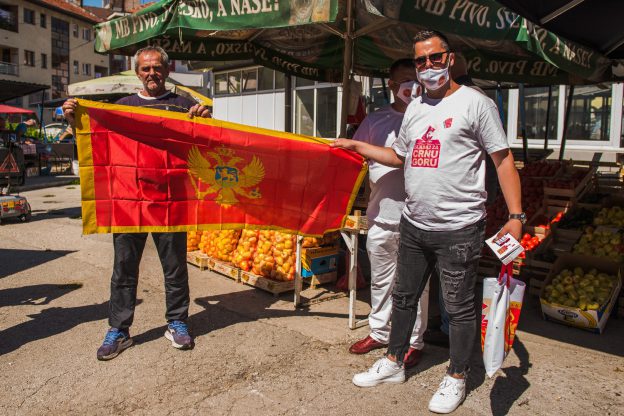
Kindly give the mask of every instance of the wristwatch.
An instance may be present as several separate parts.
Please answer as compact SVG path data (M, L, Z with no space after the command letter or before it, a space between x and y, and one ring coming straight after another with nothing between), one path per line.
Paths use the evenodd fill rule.
M509 219L516 219L520 221L523 225L526 224L527 220L527 217L525 213L523 212L522 212L518 214L510 214L508 218Z

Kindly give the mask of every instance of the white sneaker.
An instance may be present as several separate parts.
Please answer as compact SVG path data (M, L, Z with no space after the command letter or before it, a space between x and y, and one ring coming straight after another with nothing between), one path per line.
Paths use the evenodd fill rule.
M453 412L462 403L465 398L465 379L457 379L445 374L444 380L440 384L438 389L429 402L429 410L432 412L444 414Z
M352 381L356 386L363 387L372 387L382 383L403 383L405 380L405 371L403 367L385 357L384 357L375 362L374 364L368 371L354 375Z

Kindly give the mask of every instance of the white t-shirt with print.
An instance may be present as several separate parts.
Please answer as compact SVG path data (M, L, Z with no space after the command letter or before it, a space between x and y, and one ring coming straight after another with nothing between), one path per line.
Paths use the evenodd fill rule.
M389 167L369 160L369 180L371 191L366 212L368 221L386 224L394 225L399 223L406 197L403 173L402 169ZM378 146L391 147L398 135L403 120L404 114L393 109L390 104L368 115L361 124L354 135L353 139Z
M442 99L432 99L423 94L408 106L398 138L392 147L398 155L405 158L404 175L408 198L403 213L404 217L418 228L431 231L448 231L461 229L473 224L485 217L485 203L487 195L485 188L485 159L486 155L509 147L495 103L491 99L469 87L462 86L456 92Z

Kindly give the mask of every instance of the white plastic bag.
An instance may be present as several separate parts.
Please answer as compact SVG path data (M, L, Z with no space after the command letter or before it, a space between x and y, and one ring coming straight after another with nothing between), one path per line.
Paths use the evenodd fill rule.
M481 335L484 365L487 375L491 378L502 365L504 359L512 347L520 314L525 287L524 283L512 278L512 265L502 265L501 271L498 278L487 278L483 280L483 293Z

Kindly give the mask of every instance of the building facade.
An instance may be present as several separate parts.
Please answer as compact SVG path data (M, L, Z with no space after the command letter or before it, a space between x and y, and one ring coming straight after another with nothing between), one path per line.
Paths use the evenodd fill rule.
M291 117L293 132L327 138L335 138L339 131L342 90L339 84L320 83L300 78L293 78L292 107L289 114L285 114L285 98L284 75L266 68L253 66L214 71L213 80L214 114L216 118L239 123L283 131L286 117ZM575 86L566 135L566 157L591 158L596 151L604 154L602 160L613 161L624 146L623 123L623 105L624 83ZM548 106L549 87L529 87L522 89L486 90L487 95L497 103L510 145L514 147L522 147L523 124L530 149L543 149L546 138L548 148L555 151L550 157L557 157L564 133L566 103L570 86L555 85L550 88L550 110ZM390 93L380 79L362 78L362 92L369 104L369 112L390 102Z
M44 93L40 92L12 100L12 104L24 107L36 102L40 102L43 96L46 100L66 97L67 84L109 75L109 56L94 53L94 42L95 36L93 25L101 21L101 18L74 3L62 0L0 0L0 80L42 85L48 87Z

